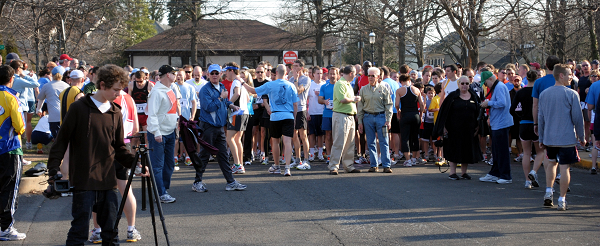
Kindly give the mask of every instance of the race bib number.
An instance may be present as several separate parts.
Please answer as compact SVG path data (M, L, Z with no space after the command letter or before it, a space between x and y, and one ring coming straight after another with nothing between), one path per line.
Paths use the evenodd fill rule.
M581 108L583 109L587 109L587 103L585 102L580 102Z
M429 119L433 119L434 117L434 112L430 112L428 111L426 115L427 118Z
M187 99L180 99L180 103L182 108L190 108L190 101Z
M326 106L327 109L333 109L333 100L329 100L329 104L327 105Z
M138 112L138 113L145 112L146 106L147 108L147 103L142 103L140 104L136 104L136 108Z
M257 97L259 98L256 98L256 104L262 104L263 103L263 99L261 97Z

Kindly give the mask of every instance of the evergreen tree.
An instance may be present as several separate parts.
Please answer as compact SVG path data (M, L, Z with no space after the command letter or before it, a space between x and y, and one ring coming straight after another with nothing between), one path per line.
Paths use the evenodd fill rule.
M169 0L169 2L167 6L168 12L169 10L168 17L168 22L169 26L173 27L178 25L186 21L190 20L189 16L185 14L184 4L188 4L183 0Z
M127 5L128 12L129 16L125 22L126 28L126 47L129 47L142 41L153 36L157 34L154 24L154 20L151 19L150 14L148 3L143 0L131 0Z

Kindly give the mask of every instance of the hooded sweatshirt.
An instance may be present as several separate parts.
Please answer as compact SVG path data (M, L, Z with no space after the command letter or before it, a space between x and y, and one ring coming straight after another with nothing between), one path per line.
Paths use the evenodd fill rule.
M172 89L159 82L158 81L148 96L147 103L147 113L148 117L147 122L147 130L155 136L162 136L171 134L176 128L178 119L177 110L178 105L176 96Z
M114 164L114 159L127 168L132 166L135 157L127 149L124 142L123 117L119 106L111 101L111 108L103 114L91 99L92 94L88 94L71 105L49 154L48 165L49 173L52 177L59 169L68 145L72 145L69 152L69 181L75 190L109 190L117 187L116 174Z

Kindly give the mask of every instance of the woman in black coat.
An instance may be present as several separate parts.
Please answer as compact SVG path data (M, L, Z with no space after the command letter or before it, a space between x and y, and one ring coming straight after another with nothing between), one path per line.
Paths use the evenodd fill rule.
M448 94L442 103L438 117L433 132L433 137L444 136L443 141L443 153L445 158L449 161L450 167L450 174L449 179L454 180L465 179L470 180L471 178L467 173L468 164L479 162L482 158L479 146L478 130L480 127L479 113L480 113L479 99L475 93L469 89L470 81L467 76L462 76L457 81L459 89ZM461 174L460 178L456 173L456 165L461 162Z

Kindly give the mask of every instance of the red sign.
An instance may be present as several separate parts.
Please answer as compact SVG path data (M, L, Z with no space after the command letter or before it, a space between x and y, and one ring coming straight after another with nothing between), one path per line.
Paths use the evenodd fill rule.
M298 52L296 51L284 51L283 54L283 62L286 64L292 64L294 61L298 59Z

